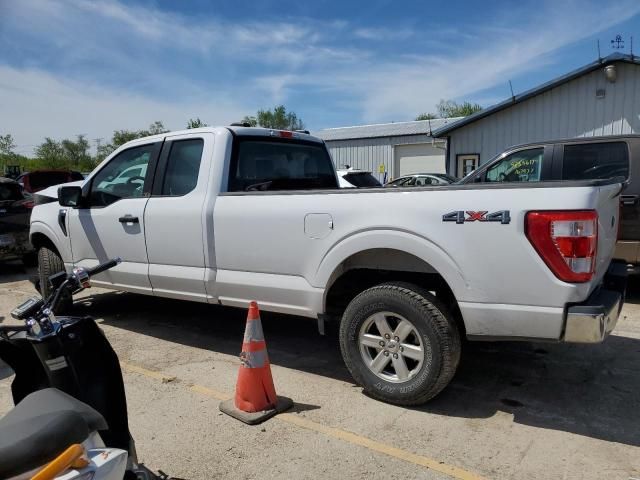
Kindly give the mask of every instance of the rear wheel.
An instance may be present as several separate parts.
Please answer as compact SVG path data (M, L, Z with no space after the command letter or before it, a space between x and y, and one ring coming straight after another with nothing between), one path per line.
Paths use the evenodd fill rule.
M343 316L340 329L340 341L342 354L347 367L358 384L362 386L366 393L377 399L399 405L416 405L426 402L438 394L451 380L459 362L461 346L459 332L453 318L435 296L415 285L400 283L388 283L371 288L358 295L348 306Z
M48 247L41 247L38 251L38 270L40 291L44 299L48 298L52 292L48 279L51 275L65 271L64 263L58 253ZM72 297L68 294L64 294L59 303L55 313L62 313L70 310L72 303Z

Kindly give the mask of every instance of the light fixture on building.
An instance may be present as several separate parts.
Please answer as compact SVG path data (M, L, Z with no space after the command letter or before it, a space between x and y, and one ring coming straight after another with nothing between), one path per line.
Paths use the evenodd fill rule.
M616 66L614 65L607 65L604 70L605 78L611 83L615 83L617 79L617 73Z

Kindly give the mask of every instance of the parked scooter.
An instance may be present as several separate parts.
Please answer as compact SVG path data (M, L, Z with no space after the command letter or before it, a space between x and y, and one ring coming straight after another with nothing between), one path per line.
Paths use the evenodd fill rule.
M118 358L104 334L91 317L57 316L53 314L61 298L78 292L90 286L90 277L105 271L119 263L121 259L114 259L90 269L76 268L70 275L63 271L50 277L52 295L47 299L32 297L10 313L14 319L25 321L23 325L0 325L0 358L14 370L15 377L11 386L15 407L0 420L0 478L15 480L29 479L40 480L139 480L168 479L166 475L157 476L138 462L134 443L128 428L127 408L123 380Z

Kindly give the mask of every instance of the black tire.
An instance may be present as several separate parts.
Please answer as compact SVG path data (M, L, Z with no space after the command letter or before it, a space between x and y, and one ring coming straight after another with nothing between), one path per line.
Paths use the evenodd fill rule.
M427 291L415 285L399 282L379 285L364 291L351 301L343 315L339 332L342 356L347 367L356 382L373 398L397 405L417 405L425 403L443 390L452 379L459 363L461 351L460 333L454 319L441 302ZM383 317L389 322L399 321L407 320L412 328L406 342L390 339L385 347L361 347L359 334L368 332L367 327L377 330L372 319L374 314L386 313ZM366 363L365 356L371 359L379 353L384 354L391 358L382 372L376 373ZM415 346L422 350L421 362L408 357L404 349L410 349L412 339ZM405 367L406 381L394 366L399 354ZM384 341L383 334L379 331L378 336L369 333L370 337ZM406 375L408 368L413 368L409 372L410 377Z
M53 274L65 271L64 263L60 256L56 251L46 247L41 247L38 251L38 271L40 291L43 298L47 299L52 292L49 284L48 279ZM54 313L63 313L70 310L73 302L71 295L64 295L61 299Z

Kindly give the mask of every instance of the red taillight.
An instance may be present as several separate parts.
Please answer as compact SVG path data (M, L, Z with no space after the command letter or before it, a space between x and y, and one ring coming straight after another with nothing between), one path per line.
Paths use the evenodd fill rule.
M27 201L22 204L27 208L32 209L34 206L35 205L33 201Z
M575 283L587 282L593 277L595 265L597 246L597 226L598 220L597 211L553 211L529 212L526 217L526 235L532 245L554 274L563 281Z
M278 134L280 137L285 138L293 138L293 132L289 131L279 131Z

